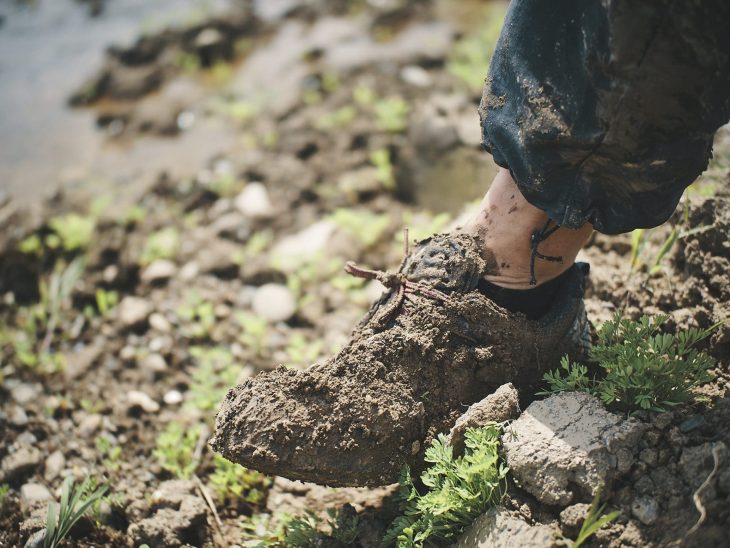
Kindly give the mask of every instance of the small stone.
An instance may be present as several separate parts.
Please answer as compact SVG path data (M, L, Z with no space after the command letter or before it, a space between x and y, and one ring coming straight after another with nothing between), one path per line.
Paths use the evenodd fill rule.
M171 261L163 259L156 260L146 267L141 276L141 279L146 282L151 283L167 280L175 275L177 268L175 264Z
M11 396L18 404L23 405L35 400L38 397L42 390L40 385L38 384L20 383L11 390Z
M168 405L175 405L180 404L183 400L183 395L180 391L176 390L170 390L164 394L163 399L164 403Z
M21 447L13 451L9 452L0 465L0 474L3 482L18 482L23 478L33 473L35 469L39 467L43 459L40 451L34 447Z
M563 534L569 537L574 537L582 525L590 509L590 504L583 503L580 503L569 506L560 512L560 521Z
M153 353L145 356L140 362L140 367L145 370L157 373L158 372L164 372L168 366L163 356L157 353Z
M403 81L411 85L418 87L428 87L432 85L433 79L428 71L417 65L407 65L400 71L400 76Z
M149 323L151 327L157 331L164 333L169 333L172 329L171 323L167 319L163 314L156 312L151 314L149 318Z
M139 406L144 411L150 413L154 413L158 412L160 408L159 404L155 401L147 394L141 391L132 390L127 393L127 400L130 408L131 407Z
M119 358L125 361L129 361L133 360L136 356L136 351L133 346L125 345L120 351Z
M25 483L20 490L20 496L21 508L25 512L37 503L46 502L53 499L51 492L44 485L37 483Z
M283 238L279 242L275 247L273 251L273 256L281 260L284 267L294 269L324 250L328 243L337 226L333 221L327 220L323 220L313 224L297 233Z
M478 517L464 532L453 546L457 548L509 548L513 547L526 548L554 548L565 545L556 539L555 532L548 526L541 524L532 525L526 522L520 515L497 506Z
M120 322L126 327L134 327L146 321L151 312L151 306L146 300L138 297L126 296L120 303L118 307L118 317Z
M272 323L289 320L295 312L297 307L296 302L290 290L285 286L277 284L266 284L258 288L253 298L252 306L254 313Z
M270 200L268 192L266 188L262 183L257 182L253 182L246 185L242 191L238 194L234 200L234 206L245 216L252 219L259 219L268 218L273 215L273 206Z
M101 426L103 418L100 414L91 414L84 417L80 422L77 428L79 435L83 437L90 437L98 431Z
M102 345L90 345L64 354L65 362L64 374L67 380L71 380L82 377L85 374L98 358L102 351Z
M638 519L645 525L651 525L658 519L659 511L659 507L657 501L653 498L646 496L639 496L634 501L631 507L632 515Z
M199 265L196 261L192 261L185 264L181 269L179 273L180 279L184 281L190 281L197 277L199 273L200 269Z
M108 283L113 283L116 279L119 273L119 268L115 265L108 265L104 270L102 276L104 281Z
M20 427L25 427L28 423L28 418L27 414L23 408L18 406L15 406L12 411L9 418L10 422L13 426Z
M46 458L45 465L44 478L50 482L59 477L65 466L66 462L65 456L60 450L56 450Z

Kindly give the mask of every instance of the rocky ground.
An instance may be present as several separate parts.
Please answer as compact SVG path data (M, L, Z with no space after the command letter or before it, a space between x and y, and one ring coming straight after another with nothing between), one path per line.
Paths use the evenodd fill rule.
M147 35L130 48L111 48L104 66L69 101L94 113L110 144L143 143L146 136L235 135L229 146L187 177L157 172L147 191L132 204L82 192L61 192L44 205L42 221L30 224L11 202L0 209L0 426L0 486L0 545L17 546L44 527L47 501L58 498L63 477L91 477L111 491L71 532L70 545L230 546L244 543L243 532L263 526L267 514L318 512L351 504L360 516L362 546L374 546L393 516L392 489L329 489L243 471L218 460L207 447L216 407L230 385L281 363L301 368L343 347L352 327L383 288L343 274L346 259L384 270L400 263L404 225L414 240L456 224L466 199L478 199L495 167L480 149L476 110L488 47L499 29L499 8L479 6L458 24L447 18L439 2L261 2L225 20L206 20L182 30ZM555 542L557 532L572 538L598 483L604 483L607 504L622 515L594 537L594 546L722 545L728 526L730 415L730 325L719 326L705 347L718 361L715 380L701 389L701 399L670 412L627 419L579 397L532 404L511 427L531 442L503 447L513 474L505 508L484 517L462 542L463 547L493 530L522 531L540 545ZM619 310L629 317L665 312L671 316L666 328L707 327L730 316L727 183L730 176L730 139L721 132L710 169L688 193L668 226L646 233L642 245L634 248L631 235L609 238L597 235L583 253L592 266L587 301L591 321L601 323ZM584 432L579 443L564 443L572 427ZM678 238L666 254L659 252L674 229ZM535 433L535 422L552 424L551 433ZM550 454L556 460L535 464L535 454ZM688 533L700 517L699 506L707 514L700 528Z

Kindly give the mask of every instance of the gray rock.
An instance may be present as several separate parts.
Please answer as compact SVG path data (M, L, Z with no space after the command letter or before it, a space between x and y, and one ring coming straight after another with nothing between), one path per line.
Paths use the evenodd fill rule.
M152 328L162 333L169 333L172 328L171 324L163 314L157 312L150 315L149 319L149 323Z
M234 198L234 206L245 216L251 219L261 219L270 218L274 213L274 209L265 186L259 182L253 182L246 185L242 191Z
M520 413L517 389L509 383L501 386L494 392L482 400L471 405L464 414L459 417L449 433L450 444L454 446L456 454L463 454L465 433L468 428L483 426L490 422L502 422L516 418Z
M135 546L145 543L151 546L166 546L175 547L185 545L202 546L207 533L207 508L205 502L195 494L195 485L192 481L175 480L162 483L152 496L149 502L141 500L130 505L127 509L127 516L131 523L127 531Z
M22 511L27 511L36 504L52 500L52 495L48 488L41 484L37 483L25 483L20 490L20 500Z
M21 383L11 389L11 396L18 404L23 405L35 400L39 396L42 391L42 387L36 383L32 384L28 383Z
M531 525L526 522L518 515L513 514L501 507L491 509L485 514L476 519L472 525L464 532L454 545L455 548L550 548L560 546L556 541L556 534L550 527L543 525Z
M31 474L40 466L43 461L41 452L36 447L24 447L22 446L17 449L11 450L2 461L0 468L1 475L4 482L18 482L25 477Z
M282 267L293 269L313 258L319 253L324 251L330 239L336 228L336 224L332 221L328 220L323 220L313 224L299 232L295 234L282 238L274 248L273 252L273 256L283 263Z
M65 361L64 375L68 381L79 378L85 374L98 358L102 351L102 345L98 344L94 344L83 347L83 348L69 352L64 355Z
M144 392L135 390L127 391L127 402L129 407L139 407L144 411L148 413L157 413L160 409L160 405Z
M43 548L45 543L46 529L44 528L37 531L31 535L25 543L24 548Z
M45 462L44 479L50 482L59 477L66 464L66 460L64 454L59 450L57 450L47 457Z
M215 235L238 241L244 241L250 236L251 230L250 223L239 211L233 211L221 215L214 220L209 227L209 230Z
M428 71L417 65L407 65L401 69L400 76L403 81L411 85L418 87L428 87L432 85L433 79Z
M79 423L77 429L79 436L86 438L93 436L100 428L102 424L103 418L100 414L95 413L84 416Z
M164 403L168 405L175 405L180 404L183 400L183 396L181 392L177 390L170 390L164 394L163 399Z
M659 513L659 505L655 499L647 496L638 496L633 502L631 506L632 515L641 521L645 525L651 525L658 519Z
M157 373L166 371L168 366L163 356L158 353L152 353L145 356L141 359L139 364L141 368L145 370L153 373Z
M235 257L241 252L241 247L221 238L210 238L204 247L199 250L196 255L196 260L201 272L208 273L224 277L231 277L236 275L238 271L238 265L235 261Z
M143 270L141 277L142 280L149 283L164 281L174 276L177 271L177 266L171 261L163 259L158 259L153 262Z
M133 327L145 322L152 311L151 305L145 299L131 296L128 296L123 298L118 307L117 312L119 321L126 327Z
M607 411L597 398L583 393L562 393L534 403L509 427L502 437L506 461L517 483L545 504L566 506L575 500L590 500L603 484L608 492L614 479L631 466L622 461L633 457L639 448L638 442L645 429L644 424Z
M295 312L297 307L294 297L289 289L285 286L277 284L265 284L257 289L253 297L252 305L254 313L272 323L289 320Z
M17 427L25 427L28 423L28 418L27 414L23 408L16 405L12 410L9 416L9 420L11 424Z
M579 531L590 509L591 505L586 503L580 503L569 506L561 511L559 516L560 518L561 529L564 535L571 538L575 537Z

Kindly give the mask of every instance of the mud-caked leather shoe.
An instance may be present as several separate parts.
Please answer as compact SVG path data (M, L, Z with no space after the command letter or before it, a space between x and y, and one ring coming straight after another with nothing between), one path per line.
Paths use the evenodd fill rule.
M486 267L475 238L465 234L443 234L419 242L396 273L373 272L348 263L350 274L379 279L389 288L356 328L348 345L330 360L301 371L282 367L256 376L230 390L219 410L212 447L228 459L266 473L334 486L378 486L395 482L404 463L420 470L424 449L439 432L447 432L467 407L508 381L520 389L533 391L546 371L556 367L564 353L580 359L589 345L589 327L583 303L584 265L573 265L557 293L552 310L535 322L497 306L476 289Z

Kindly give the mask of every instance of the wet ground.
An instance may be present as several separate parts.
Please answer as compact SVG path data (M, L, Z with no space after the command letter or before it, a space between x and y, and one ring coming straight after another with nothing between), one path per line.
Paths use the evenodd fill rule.
M215 409L229 387L281 363L300 369L337 351L382 287L343 274L346 259L378 269L394 268L402 257L404 224L414 240L446 229L483 191L495 167L480 147L476 108L488 50L500 25L499 9L472 2L458 15L450 2L280 2L243 3L237 14L185 18L201 5L182 1L179 26L140 33L147 17L169 13L168 3L102 2L100 15L91 18L89 3L45 2L2 5L0 68L17 76L0 84L10 116L0 119L4 173L15 201L0 206L0 440L0 484L9 486L0 508L0 544L19 545L44 526L47 500L57 498L64 476L90 477L111 487L111 496L71 533L71 545L235 545L283 512L318 511L353 503L367 529L360 536L362 546L374 546L392 514L391 489L325 489L234 468L214 456L205 443L212 431ZM663 311L671 315L669 327L708 327L728 316L727 183L730 170L730 143L725 132L718 136L714 161L667 227L651 232L633 261L631 237L595 237L583 255L593 265L587 303L590 320L600 323L619 309L631 317ZM624 516L597 539L600 546L720 545L730 485L722 472L704 496L708 511L707 525L695 537L683 538L698 516L691 495L712 469L712 444L728 443L728 326L718 328L707 348L719 361L716 380L701 390L706 399L652 421L653 434L642 442L643 458L634 462L608 502ZM557 526L559 508L542 506L518 489L510 492L510 505L535 522ZM636 496L652 497L662 515L645 524L631 512ZM34 46L23 30L35 25L69 37ZM667 254L657 255L674 226L683 234ZM15 206L32 201L40 214L31 220ZM83 47L78 28L101 28ZM69 47L73 64L53 61ZM14 67L26 47L33 62ZM38 81L43 92L22 93ZM120 45L104 55L110 42Z

